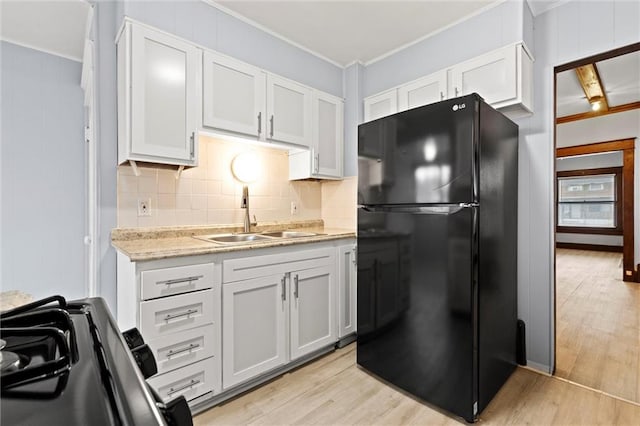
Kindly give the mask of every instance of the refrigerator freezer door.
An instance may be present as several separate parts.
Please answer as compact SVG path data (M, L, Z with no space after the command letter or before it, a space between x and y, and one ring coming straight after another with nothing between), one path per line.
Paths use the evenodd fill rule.
M477 263L477 207L467 207L450 214L420 214L392 211L369 212L364 209L358 211L359 224L378 224L380 228L368 229L363 227L358 230L358 273L357 294L358 330L357 362L362 367L385 380L426 401L472 421L475 415L473 407L477 397L476 333Z
M359 177L358 204L419 204L477 202L476 177L477 127L479 99L476 94L409 110L384 118L360 125L358 129Z

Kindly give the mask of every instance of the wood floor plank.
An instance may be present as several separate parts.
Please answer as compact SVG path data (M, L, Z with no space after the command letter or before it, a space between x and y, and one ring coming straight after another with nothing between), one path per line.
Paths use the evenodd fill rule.
M558 249L556 253L556 295L557 299L556 348L556 374L560 377L636 402L640 401L640 284L622 282L622 254L565 249Z

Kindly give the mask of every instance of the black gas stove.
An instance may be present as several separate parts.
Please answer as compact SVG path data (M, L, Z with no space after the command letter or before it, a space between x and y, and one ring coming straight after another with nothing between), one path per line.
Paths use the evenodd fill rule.
M151 352L135 328L121 334L103 299L92 298L68 302L61 296L53 296L0 314L0 373L1 400L0 425L192 425L191 415L186 400L181 396L165 405L144 379L155 374L157 369Z

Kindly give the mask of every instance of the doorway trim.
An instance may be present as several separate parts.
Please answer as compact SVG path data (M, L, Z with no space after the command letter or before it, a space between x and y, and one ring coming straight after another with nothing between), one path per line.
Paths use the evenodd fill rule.
M635 153L635 138L630 138L575 146L560 148L556 148L556 159L571 156L600 153L621 151L623 155L622 180L622 214L623 236L623 275L622 280L627 281L638 282L638 272L634 264L634 180L635 173L634 169ZM557 193L556 195L556 205L557 203ZM557 226L557 216L555 220Z

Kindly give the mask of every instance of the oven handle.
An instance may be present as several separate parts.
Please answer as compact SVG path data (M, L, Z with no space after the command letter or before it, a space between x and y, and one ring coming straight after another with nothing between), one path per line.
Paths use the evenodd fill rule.
M172 395L188 388L191 388L196 385L200 383L200 380L196 380L192 379L190 382L185 385L178 388L172 388L167 392L167 396L172 396Z
M196 309L190 309L185 312L184 312L177 314L170 315L170 314L165 316L164 319L165 321L169 321L169 320L178 318L186 316L188 317L190 315L198 312L198 310Z

